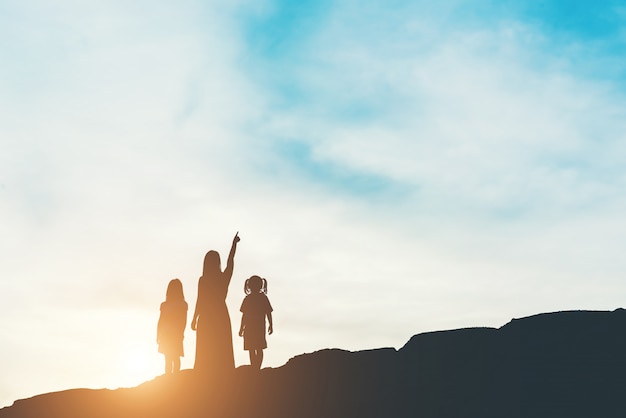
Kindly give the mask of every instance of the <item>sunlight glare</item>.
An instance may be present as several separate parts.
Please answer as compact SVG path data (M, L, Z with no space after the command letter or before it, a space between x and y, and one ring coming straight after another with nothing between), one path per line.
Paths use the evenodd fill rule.
M119 356L120 360L118 363L120 366L116 373L116 378L117 384L121 387L125 387L136 386L140 384L153 379L162 373L163 364L161 356L155 352L154 347L135 346L128 347L120 352Z

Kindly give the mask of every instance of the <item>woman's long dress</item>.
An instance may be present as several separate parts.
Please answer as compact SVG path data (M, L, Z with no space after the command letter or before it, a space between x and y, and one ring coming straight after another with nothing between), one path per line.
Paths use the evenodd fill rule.
M227 273L221 273L216 276L201 276L198 285L198 318L196 336L196 355L194 369L199 370L211 375L230 371L234 369L234 359L231 323L226 303L226 298L230 281Z

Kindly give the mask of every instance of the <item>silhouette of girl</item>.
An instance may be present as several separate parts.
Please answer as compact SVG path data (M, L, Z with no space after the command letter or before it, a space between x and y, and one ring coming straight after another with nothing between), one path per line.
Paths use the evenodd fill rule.
M234 369L234 360L231 323L226 303L228 288L233 272L236 247L240 239L237 232L233 239L225 270L221 272L221 263L219 253L215 251L210 251L205 255L202 275L199 279L198 286L198 295L196 305L191 324L191 329L197 331L196 338L196 353L194 369L202 371L207 374L223 373Z
M165 374L172 373L180 371L180 357L184 356L183 341L187 318L188 305L184 298L182 283L179 279L174 279L169 282L166 293L166 300L160 304L160 315L157 327L157 337L158 351L164 354L165 358Z
M273 309L267 297L267 281L255 275L246 280L244 286L244 290L247 296L243 300L240 310L242 314L239 336L243 336L244 340L244 349L249 351L251 366L256 369L260 369L263 359L263 349L267 348L266 335L265 337L266 325L265 318L267 317L269 325L267 332L271 335L273 331L272 313Z

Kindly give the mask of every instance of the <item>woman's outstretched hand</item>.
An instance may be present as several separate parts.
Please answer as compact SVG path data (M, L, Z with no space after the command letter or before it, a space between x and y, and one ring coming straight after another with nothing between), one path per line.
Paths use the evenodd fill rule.
M238 236L238 232L237 232L234 237L233 240L233 244L235 244L239 242L240 241L240 237Z

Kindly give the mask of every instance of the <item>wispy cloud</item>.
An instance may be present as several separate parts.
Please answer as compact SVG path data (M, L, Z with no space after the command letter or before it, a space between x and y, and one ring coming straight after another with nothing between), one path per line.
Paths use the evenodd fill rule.
M411 185L428 201L446 206L454 200L461 210L481 210L497 214L591 206L622 187L620 176L606 175L620 166L624 108L621 94L613 88L620 80L587 80L571 63L581 58L554 48L537 26L521 21L486 19L482 25L455 24L454 20L441 28L433 27L429 17L409 14L401 8L392 13L387 9L380 11L388 20L372 22L368 19L375 11L349 8L336 10L295 48L298 61L269 53L260 58L269 70L276 64L281 67L280 78L267 69L268 94L277 97L276 106L268 109L268 119L287 119L270 125L269 137L295 138L294 130L298 131L297 141L307 141L319 160ZM284 91L284 79L294 87ZM319 175L318 181L334 181Z

